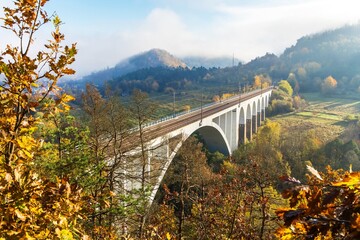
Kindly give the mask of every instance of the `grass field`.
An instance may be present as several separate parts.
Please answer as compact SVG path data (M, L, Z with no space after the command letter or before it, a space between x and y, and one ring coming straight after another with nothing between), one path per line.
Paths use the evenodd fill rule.
M314 130L318 137L324 143L332 140L340 136L341 134L348 125L347 118L360 115L360 98L352 98L354 99L335 97L334 98L328 97L324 97L318 93L308 93L301 96L308 102L308 106L301 111L283 115L270 118L281 124L283 131L292 132L294 135L301 131Z
M360 95L359 98L347 98L350 96L344 96L344 98L335 97L337 98L324 97L317 93L310 93L308 94L304 94L303 97L308 101L310 105L307 110L314 111L315 111L319 109L323 112L335 115L341 116L345 116L351 114L359 114L360 112Z

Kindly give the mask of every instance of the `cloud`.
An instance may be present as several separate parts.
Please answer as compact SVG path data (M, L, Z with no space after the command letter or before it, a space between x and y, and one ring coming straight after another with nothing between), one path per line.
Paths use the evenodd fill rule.
M261 1L245 1L241 2L233 0L224 1L220 0L199 1L181 0L153 0L158 3L163 1L163 5L159 4L142 18L124 25L103 26L107 30L97 31L97 29L74 36L80 50L76 65L80 75L113 66L121 60L132 55L154 48L164 49L177 56L195 55L212 56L230 56L234 53L237 58L248 61L267 52L281 54L285 48L295 44L297 39L305 35L339 27L348 23L357 23L359 18L358 11L360 4L357 0L303 0L287 1L283 0ZM199 20L199 16L206 18Z
M196 38L195 34L189 31L186 26L182 21L180 17L173 10L163 9L159 8L152 10L143 23L132 34L133 37L129 39L133 46L135 44L137 48L147 49L152 48L163 48L169 50L174 50L176 49L180 52L192 46Z
M360 3L354 0L346 0L341 2L333 0L308 0L290 3L279 1L275 4L250 4L245 6L220 4L214 8L218 11L220 17L213 23L212 30L213 39L216 39L223 51L230 51L229 47L232 46L237 57L248 61L251 59L269 52L281 53L285 48L295 44L295 41L302 36L317 32L338 27L348 23L356 23L359 18L358 11Z
M101 35L94 34L81 36L78 41L78 46L80 50L77 62L78 68L83 70L79 74L84 74L84 69L89 72L89 69L98 70L113 66L121 60L132 55L155 48L159 48L164 49L174 54L185 54L191 52L199 47L196 43L197 39L196 35L188 30L186 25L182 21L178 14L168 9L155 8L145 18L127 27L113 27L111 33L110 31L106 34L102 33Z

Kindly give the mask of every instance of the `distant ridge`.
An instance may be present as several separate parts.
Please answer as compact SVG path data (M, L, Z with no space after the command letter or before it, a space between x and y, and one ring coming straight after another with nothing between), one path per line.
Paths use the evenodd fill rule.
M96 85L100 85L107 81L110 81L116 78L120 77L124 75L138 70L157 67L161 67L176 68L180 67L185 69L187 66L184 62L177 58L172 55L166 51L161 49L151 49L151 50L135 55L122 61L115 65L115 67L110 68L90 74L76 82L81 85L87 83L91 83Z
M212 58L210 57L206 57L188 56L190 57L186 57L182 58L182 62L183 61L190 67L197 67L214 68L212 67L219 68L223 68L236 66L242 62L238 59L230 57L216 57Z
M174 68L181 67L185 68L187 65L179 59L175 57L166 51L161 49L152 49L148 51L143 53L138 54L123 61L116 65L115 68L119 68L123 70L124 72L124 69L131 69L129 72L145 68L160 67L170 67Z

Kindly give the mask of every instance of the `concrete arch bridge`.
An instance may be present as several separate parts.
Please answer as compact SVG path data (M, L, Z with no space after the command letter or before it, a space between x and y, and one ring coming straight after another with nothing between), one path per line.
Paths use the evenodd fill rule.
M140 179L135 176L143 173L144 169L147 177L147 183L153 186L150 201L152 201L166 172L174 157L184 141L195 132L199 133L202 137L207 145L210 151L219 151L226 155L230 155L239 145L251 140L254 133L256 133L257 129L265 119L265 108L268 106L273 87L261 89L239 95L234 96L224 101L211 104L191 112L183 114L179 116L169 118L165 121L150 125L144 128L144 133L146 136L146 156L147 160L146 165L142 167L140 172L139 165L145 165L139 160L138 164L133 164L126 169L127 176L133 175L131 177L127 177L124 184L126 189L133 189L141 186L139 181L133 179ZM138 148L131 153L133 154L141 150Z

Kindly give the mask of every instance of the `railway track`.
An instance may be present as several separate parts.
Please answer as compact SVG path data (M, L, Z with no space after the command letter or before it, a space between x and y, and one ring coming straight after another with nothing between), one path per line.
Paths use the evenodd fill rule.
M193 112L186 114L180 116L152 126L144 128L145 134L147 139L153 139L167 134L175 130L201 120L202 119L212 115L215 113L236 105L242 102L250 99L261 94L272 90L272 86L268 88L254 91L240 95L235 96L219 103L216 103Z

